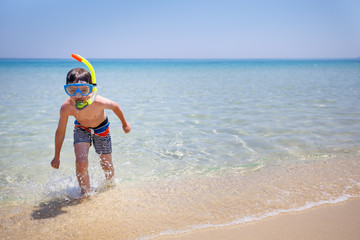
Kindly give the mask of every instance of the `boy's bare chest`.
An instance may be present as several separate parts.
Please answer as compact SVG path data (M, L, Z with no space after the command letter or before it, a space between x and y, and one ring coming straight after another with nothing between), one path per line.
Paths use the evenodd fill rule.
M80 123L82 125L85 127L95 127L97 126L105 120L106 116L104 110L96 109L97 108L92 108L92 106L90 106L83 110L75 110L73 115Z

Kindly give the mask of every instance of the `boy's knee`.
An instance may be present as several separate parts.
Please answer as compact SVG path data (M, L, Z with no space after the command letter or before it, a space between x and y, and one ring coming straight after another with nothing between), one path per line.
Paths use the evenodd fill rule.
M88 159L84 157L77 157L76 160L76 167L82 169L87 169L88 165Z
M101 161L101 166L104 167L108 168L113 167L113 165L111 159L110 161Z

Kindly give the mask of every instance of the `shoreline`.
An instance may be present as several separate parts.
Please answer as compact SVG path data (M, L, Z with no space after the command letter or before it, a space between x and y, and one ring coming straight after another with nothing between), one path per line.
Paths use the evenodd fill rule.
M269 168L244 174L230 173L218 175L163 179L158 181L122 184L101 187L92 197L83 199L73 198L68 195L53 196L38 203L1 208L0 229L0 238L25 239L46 239L51 238L74 239L157 239L161 240L182 239L211 239L249 239L253 240L262 239L357 239L360 234L360 193L358 174L358 160L352 161L322 161L293 165L282 168ZM337 177L340 172L342 177Z
M360 197L352 197L339 203L331 202L310 208L301 208L294 212L284 212L257 220L251 220L247 223L221 224L216 226L204 225L194 225L192 230L190 226L187 231L170 230L175 226L167 217L172 210L153 214L153 210L142 212L137 212L135 215L125 211L126 202L120 199L116 199L116 203L107 201L112 191L107 191L92 198L64 201L60 199L42 203L36 208L26 208L22 210L6 211L8 215L0 221L0 239L6 239L10 237L14 239L45 239L52 238L73 239L77 238L84 239L129 239L184 240L215 240L219 239L230 240L240 239L249 240L271 240L285 239L289 240L324 239L336 240L340 239L355 240L360 236ZM156 228L159 219L171 222L166 228ZM144 226L141 221L145 218L151 224ZM112 189L117 196L124 190ZM146 234L141 234L141 230Z
M263 219L235 225L223 227L216 227L201 229L175 235L159 236L153 239L160 240L214 240L216 239L231 240L239 239L240 236L242 240L283 239L291 240L318 239L326 239L330 240L345 239L349 240L356 239L360 236L360 197L354 197L345 201L333 204L326 204L301 211L293 212L281 213L275 216L268 217Z

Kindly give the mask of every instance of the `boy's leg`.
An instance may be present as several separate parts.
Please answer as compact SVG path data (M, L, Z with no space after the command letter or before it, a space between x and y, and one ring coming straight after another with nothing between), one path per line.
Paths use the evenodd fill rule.
M104 170L106 179L109 180L114 176L114 167L112 161L112 155L111 153L109 154L100 154L100 161L102 169Z
M90 145L90 143L86 142L81 142L74 144L74 147L76 159L76 174L82 194L86 194L90 189L90 184L88 172L88 156Z

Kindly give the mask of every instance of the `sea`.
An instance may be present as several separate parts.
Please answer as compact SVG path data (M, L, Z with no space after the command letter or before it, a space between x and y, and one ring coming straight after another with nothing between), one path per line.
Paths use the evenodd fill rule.
M70 58L66 59L0 59L0 239L151 239L193 231L199 229L222 227L256 221L283 213L300 211L326 204L338 203L360 196L360 59L88 59L95 69L99 94L118 103L132 127L130 134L124 134L121 122L111 110L105 112L109 118L113 150L112 154L116 174L111 181L106 181L98 156L92 147L89 154L89 169L91 192L89 197L81 196L75 172L75 159L73 145L74 117L69 118L58 171L49 165L54 155L54 138L59 118L60 107L67 97L63 87L69 69L87 66Z

